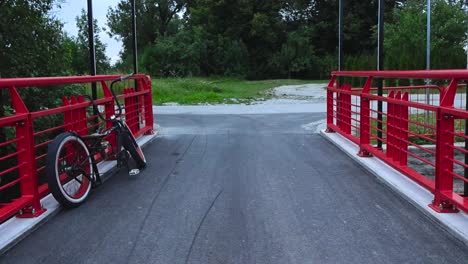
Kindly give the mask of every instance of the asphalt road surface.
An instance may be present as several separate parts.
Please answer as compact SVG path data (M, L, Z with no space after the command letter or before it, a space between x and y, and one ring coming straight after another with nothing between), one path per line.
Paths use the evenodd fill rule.
M61 212L1 257L0 263L48 263L169 263L266 263L400 263L468 263L468 249L429 220L412 206L380 183L332 145L317 135L303 129L301 125L324 119L325 114L302 114L248 115L178 115L156 116L157 122L163 127L162 135L144 149L149 163L148 169L132 179L122 171L93 192L89 200L81 207Z

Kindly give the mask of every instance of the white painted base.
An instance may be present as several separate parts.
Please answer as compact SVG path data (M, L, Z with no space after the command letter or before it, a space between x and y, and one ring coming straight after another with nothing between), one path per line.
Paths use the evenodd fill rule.
M21 240L51 217L58 213L61 208L58 203L51 194L49 194L41 200L41 204L46 210L43 214L35 218L20 218L14 217L0 225L0 254L2 254ZM110 178L116 170L117 161L106 161L98 164L99 172L104 175L103 180ZM141 147L149 143L157 137L157 132L153 135L143 136L137 139L137 142Z
M437 213L428 206L432 201L433 197L432 193L422 187L404 175L394 169L376 157L367 158L363 158L356 155L359 149L357 145L337 133L326 133L321 130L321 135L335 145L388 186L416 207L431 219L434 220L453 235L468 246L468 214L461 212L454 214L447 214Z

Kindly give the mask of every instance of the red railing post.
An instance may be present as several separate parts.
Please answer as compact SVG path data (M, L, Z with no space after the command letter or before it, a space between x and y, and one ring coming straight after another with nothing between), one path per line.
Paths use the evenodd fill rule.
M125 116L125 120L128 126L130 126L129 121L129 114L131 111L130 107L129 98L127 97L128 93L128 88L124 88L123 90L124 100Z
M454 152L451 147L454 145L455 123L453 116L443 112L443 108L453 108L454 101L459 80L453 79L445 92L440 106L437 110L436 139L436 157L435 180L434 200L429 206L438 212L445 213L456 213L458 211L451 201L444 197L443 193L452 193L453 189L453 166Z
M336 95L336 125L341 132L342 130L342 96L341 92L337 92ZM341 89L341 85L338 81L337 86L337 87L340 91Z
M334 132L332 128L329 126L334 124L334 104L333 106L334 100L334 92L329 89L330 88L334 88L336 78L337 77L333 75L327 87L327 128L325 132L330 133Z
M401 146L401 136L400 132L401 128L401 109L400 104L396 103L395 105L394 103L394 115L395 117L393 121L394 121L394 129L395 127L394 134L394 140L393 142L395 147L393 153L393 161L399 162L400 158ZM395 100L397 101L401 101L401 93L399 90L395 95Z
M33 129L33 123L31 115L17 91L13 86L9 90L13 107L17 114L27 114L27 118L16 125L16 138L19 139L17 143L18 159L18 165L23 165L19 167L20 187L22 197L31 197L31 204L21 210L18 217L37 217L47 210L42 208L42 207L38 190L38 184L35 154L34 134Z
M106 82L105 81L101 81L101 86L103 90L104 99L105 98L109 100L105 104L104 109L105 113L105 117L107 120L105 124L106 128L106 129L110 129L113 125L113 124L110 117L115 116L115 104L112 93L109 88ZM116 137L114 133L113 133L108 136L106 140L111 144L109 145L114 146L114 147L113 151L117 152L117 141Z
M88 124L86 108L84 107L77 109L78 115L79 116L78 127L79 130L77 132L81 135L87 135L88 133ZM77 99L77 103L81 104L85 102L84 97L81 95L79 95Z
M133 134L137 133L136 132L135 127L135 121L137 117L137 114L135 110L134 100L133 93L134 93L132 88L126 88L124 89L124 93L125 99L124 97L125 113L125 118L128 125Z
M112 127L112 121L110 120L113 115L115 115L115 103L113 99L113 96L110 90L105 81L101 81L101 84L103 91L104 98L108 99L109 101L105 103L104 109L105 113L105 116L107 120L106 123L106 129L108 129Z
M139 120L140 110L138 106L138 96L136 96L134 95L136 91L135 90L134 88L130 88L130 91L133 96L131 97L132 109L133 112L132 131L134 134L137 133L140 128L139 127Z
M361 108L360 109L360 141L359 145L360 149L357 156L364 157L369 157L371 156L370 152L365 149L370 143L370 99L366 96L370 94L370 90L372 82L372 77L368 77L360 95Z
M400 165L403 166L407 166L408 156L409 124L409 107L401 104L400 109L400 114L401 118L400 123L400 148L401 146L400 155ZM402 101L407 102L408 102L409 98L409 96L408 92L405 92L402 97Z
M342 97L342 101L343 117L342 115L343 126L342 130L344 133L351 134L351 95L349 94L343 94ZM351 85L345 84L341 86L343 91L351 92Z
M144 95L144 102L145 112L144 110L145 118L145 127L150 127L151 129L145 134L152 134L154 133L153 128L154 116L153 118L152 90L152 86L150 77L148 76L146 80L142 80L138 83L143 86L144 90L148 91L148 93Z
M394 146L395 138L395 132L396 130L394 121L396 117L395 116L395 106L394 102L388 102L387 105L387 140L386 153L386 157L391 159L393 156L395 145ZM395 94L393 90L386 96L390 99L394 99L395 98Z
M72 109L71 112L71 122L73 127L72 130L77 133L78 133L79 129L79 118L80 120L79 112L76 110L78 109ZM71 96L70 99L70 105L75 105L78 103L76 98L75 96Z
M64 116L63 114L64 121L65 131L73 131L72 110L67 110L65 111L64 112ZM67 106L71 105L71 104L67 97L63 97L62 100L62 102L63 106Z

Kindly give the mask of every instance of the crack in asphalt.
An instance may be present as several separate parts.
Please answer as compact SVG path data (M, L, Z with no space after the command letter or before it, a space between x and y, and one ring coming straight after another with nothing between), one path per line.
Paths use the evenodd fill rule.
M130 259L138 243L142 230L145 225L155 203L164 189L179 163L178 161L183 159L195 140L198 136L199 135L194 135L191 141L188 146L177 160L172 168L168 174L166 175L161 187L157 193L153 198L150 207L149 207L147 212L139 229L136 241L137 242L133 244L132 248L127 256L126 263L129 263L129 259Z
M208 208L199 224L192 241L187 255L186 259L184 263L188 263L191 254L195 243L202 226L209 213L213 207L217 200L219 198L223 191L223 189L221 189Z

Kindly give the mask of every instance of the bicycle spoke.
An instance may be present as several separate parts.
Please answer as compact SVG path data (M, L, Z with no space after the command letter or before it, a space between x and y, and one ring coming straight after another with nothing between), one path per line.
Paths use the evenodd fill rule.
M79 183L82 184L82 181L80 180L78 180L78 176L73 178L73 179Z
M82 166L86 163L85 162L89 161L89 158L92 156L88 156L83 160L84 161L77 165L81 167Z

